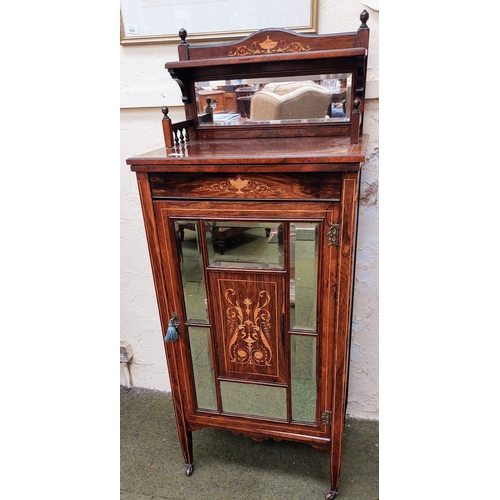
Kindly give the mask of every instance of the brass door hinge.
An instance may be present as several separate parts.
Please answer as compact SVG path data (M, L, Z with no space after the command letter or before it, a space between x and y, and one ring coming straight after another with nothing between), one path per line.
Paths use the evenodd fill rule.
M332 412L330 411L323 410L321 413L321 421L323 425L327 426L331 426L332 422Z
M329 246L333 245L338 247L339 246L339 242L340 224L333 224L329 222L328 221L329 229L327 234L328 238L328 246Z

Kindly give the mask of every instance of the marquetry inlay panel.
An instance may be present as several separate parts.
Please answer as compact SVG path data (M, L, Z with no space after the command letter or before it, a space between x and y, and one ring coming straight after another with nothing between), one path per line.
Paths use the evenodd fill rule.
M298 52L311 51L311 46L305 46L298 42L288 42L284 40L273 40L268 35L265 39L259 42L252 42L251 44L238 46L236 49L229 52L229 56L244 56L277 53Z
M269 339L272 329L271 323L272 319L270 312L266 307L270 301L270 295L265 289L258 292L257 303L248 297L243 298L242 305L236 298L236 291L229 287L224 293L227 308L225 312L228 331L230 338L227 348L231 363L243 364L253 364L257 366L271 366L273 355L272 347L269 343Z
M236 199L241 200L264 199L284 200L327 199L336 200L340 199L340 190L341 176L336 174L326 176L322 173L272 174L267 175L238 173L230 174L199 174L179 173L175 174L155 173L150 175L152 193L154 198L175 198L212 199Z
M269 183L259 182L248 178L242 177L238 175L236 178L229 178L216 183L195 188L195 191L207 193L211 192L212 194L219 193L231 193L236 195L249 194L258 194L262 195L271 194L279 194L284 192L284 189L270 187Z
M212 298L215 302L216 320L214 331L217 341L220 364L220 375L224 377L252 379L258 381L285 382L283 362L282 299L283 275L279 273L258 273L246 274L215 271L210 274L210 285L213 291Z

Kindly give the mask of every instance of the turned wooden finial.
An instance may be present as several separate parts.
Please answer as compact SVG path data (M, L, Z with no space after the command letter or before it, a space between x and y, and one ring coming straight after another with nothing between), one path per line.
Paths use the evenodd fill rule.
M361 103L361 102L359 98L355 98L353 102L354 109L353 110L353 114L360 114L359 107Z
M165 145L168 149L168 147L173 147L173 135L171 119L168 116L169 109L165 105L162 109L163 117L162 122L162 126L164 137Z
M181 39L181 41L178 47L179 60L183 61L184 60L188 60L190 59L189 52L189 45L190 44L186 43L186 38L188 34L186 30L187 29L181 28L179 31L179 36ZM184 98L184 94L183 96L183 100L185 103Z
M366 28L367 27L366 22L367 22L369 18L369 12L368 14L367 10L363 10L361 14L360 15L361 24L360 29L362 28Z
M360 109L361 101L358 97L353 100L353 109L351 115L351 132L350 143L355 144L359 143L360 129L361 113Z

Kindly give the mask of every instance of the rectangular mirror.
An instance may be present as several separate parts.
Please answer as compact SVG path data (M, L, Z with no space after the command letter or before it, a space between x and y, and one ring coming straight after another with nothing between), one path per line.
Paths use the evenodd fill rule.
M287 419L286 396L286 388L282 387L260 385L221 381L220 385L221 391L223 410L225 412L281 419Z
M206 221L205 226L208 256L210 266L253 269L284 269L283 232L283 224L276 222L217 221Z
M196 392L197 406L200 409L204 409L217 410L216 394L215 389L215 379L211 351L210 336L210 332L209 328L189 327L188 329L193 368L193 372Z
M318 271L318 223L290 223L290 329L297 330L316 331Z
M316 416L316 397L317 393L316 380L316 348L317 336L309 336L291 335L291 376L292 398L292 420L314 423Z
M230 125L304 123L349 122L352 82L352 73L336 73L338 74L309 75L275 78L253 78L220 80L195 83L196 101L200 125Z
M199 225L198 221L180 220L174 221L177 247L179 257L179 261L187 319L189 321L195 321L204 323L208 323L206 307L206 293L204 273L198 229Z

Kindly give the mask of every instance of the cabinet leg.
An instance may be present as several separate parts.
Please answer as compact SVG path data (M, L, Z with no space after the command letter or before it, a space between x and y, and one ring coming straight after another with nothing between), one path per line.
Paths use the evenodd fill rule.
M330 490L325 496L325 500L331 500L337 497L338 493L338 489L340 472L340 462L341 452L340 447L332 446L330 453Z
M185 435L181 436L180 442L182 450L186 465L186 476L190 476L193 471L193 452L192 435L192 431L186 429L184 434Z

